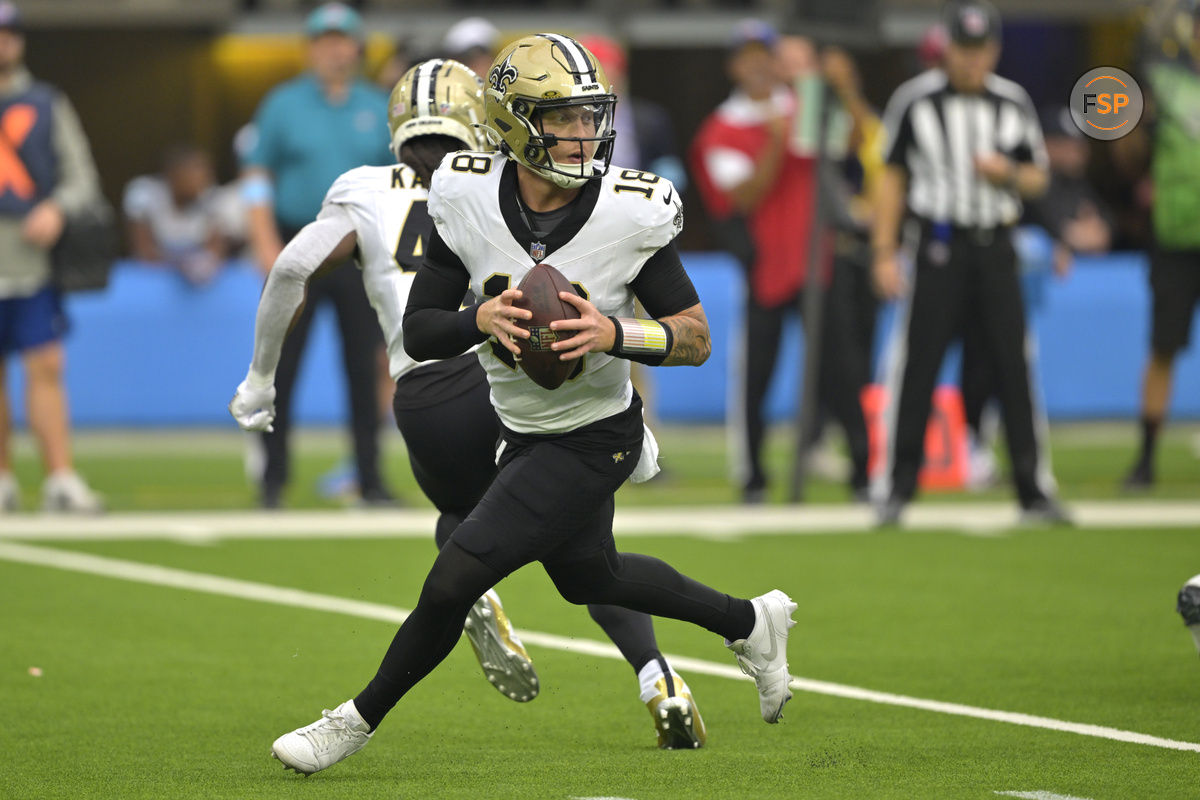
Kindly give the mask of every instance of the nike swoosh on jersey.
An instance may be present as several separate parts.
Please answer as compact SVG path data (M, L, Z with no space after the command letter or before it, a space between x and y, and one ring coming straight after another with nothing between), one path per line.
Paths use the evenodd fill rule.
M673 187L664 199L663 201L665 205L670 205L673 194Z

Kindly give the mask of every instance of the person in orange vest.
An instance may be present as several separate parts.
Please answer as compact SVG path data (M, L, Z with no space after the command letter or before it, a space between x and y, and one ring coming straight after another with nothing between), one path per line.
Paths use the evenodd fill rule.
M50 251L62 235L67 217L92 205L100 192L96 169L83 128L70 101L57 88L35 80L24 65L25 39L21 14L14 4L0 1L0 513L18 508L20 491L13 472L10 449L11 417L5 386L5 365L9 356L18 355L26 372L28 422L39 446L46 474L41 497L44 510L89 513L102 511L102 501L74 470L70 442L70 427L64 379L65 359L62 341L69 325L51 273Z

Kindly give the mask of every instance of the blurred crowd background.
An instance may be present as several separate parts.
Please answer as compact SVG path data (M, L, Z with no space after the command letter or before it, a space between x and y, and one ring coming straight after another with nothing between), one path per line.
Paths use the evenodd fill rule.
M305 27L318 3L303 0L25 0L18 4L29 70L70 97L90 142L103 195L120 216L119 262L107 287L70 295L69 381L77 425L229 424L223 407L249 354L254 306L262 277L249 250L245 193L238 184L246 154L254 147L252 119L267 93L308 68L310 37ZM743 326L740 273L687 160L703 122L735 89L730 59L748 40L747 23L771 32L771 80L800 92L805 79L827 83L845 109L879 118L897 86L938 62L946 45L942 0L757 0L595 0L585 3L362 0L348 3L361 17L361 74L387 92L410 65L430 57L454 57L485 73L494 53L518 36L547 29L581 38L605 63L627 108L634 98L664 115L656 134L657 158L638 165L671 177L683 191L687 220L678 243L719 337ZM1087 139L1071 123L1067 106L1071 88L1082 73L1101 64L1122 67L1140 78L1145 57L1185 58L1193 45L1197 10L1192 0L997 1L1004 28L997 72L1027 91L1045 134L1054 182L1045 205L1031 204L1023 221L1035 232L1021 251L1047 273L1092 272L1067 293L1037 288L1027 299L1042 337L1044 371L1033 376L1045 393L1051 420L1139 416L1139 388L1150 337L1145 255L1151 247L1151 145L1145 131L1110 143ZM651 407L666 422L722 422L734 413L725 401L739 366L731 347L697 373L659 378ZM346 416L340 389L328 381L330 331L319 332L297 389L297 421L335 424ZM844 189L865 199L864 182L883 143L857 127L854 141L832 133ZM767 420L797 419L802 368L794 341L781 350L782 373L766 401ZM864 383L877 376L891 309L865 296L859 303L868 362L860 369ZM1174 416L1200 416L1200 379L1186 366L1176 385ZM27 418L18 374L8 392L18 426ZM143 381L147 364L158 365L160 381ZM136 349L139 359L114 359L112 354Z
M26 0L20 4L27 26L27 60L33 74L62 88L75 104L92 144L106 196L117 202L131 178L159 171L165 151L183 142L195 143L210 155L218 182L231 181L238 173L234 140L268 90L304 68L303 18L318 3L280 0L187 2L183 0L124 0L120 2ZM592 32L612 36L628 49L629 88L634 95L663 105L672 115L676 151L685 152L700 121L730 92L724 59L732 29L746 16L756 16L783 31L846 47L857 63L866 100L880 110L895 87L921 69L921 42L939 18L941 0L877 0L744 3L706 1L638 2L447 3L368 0L357 4L366 25L365 73L385 84L402 73L392 59L410 63L455 49L445 34L466 16L483 12L498 31L496 47L526 32L547 29L581 36ZM1004 46L997 72L1023 85L1039 108L1064 104L1071 85L1086 68L1104 63L1132 68L1150 5L1111 0L1042 3L1019 1L997 4L1004 15ZM1145 246L1147 209L1137 207L1133 187L1144 164L1126 163L1112 147L1094 147L1089 175L1119 216L1117 250ZM689 193L686 205L691 216L680 244L684 250L715 250L697 198Z

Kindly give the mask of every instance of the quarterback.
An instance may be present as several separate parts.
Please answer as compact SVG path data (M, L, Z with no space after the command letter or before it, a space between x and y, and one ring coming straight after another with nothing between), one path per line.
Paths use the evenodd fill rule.
M539 560L562 596L571 603L608 604L694 623L722 636L757 686L763 720L777 723L790 696L786 646L795 604L779 590L751 599L736 598L698 583L656 558L617 552L612 533L615 490L627 479L653 475L657 448L643 423L641 401L629 382L630 360L656 365L700 365L710 352L708 325L698 298L672 242L682 226L681 206L671 183L657 176L609 165L615 97L594 56L571 38L542 33L518 40L499 53L486 79L484 131L499 150L450 153L433 175L427 207L435 227L409 293L402 324L404 349L413 360L453 359L470 350L484 369L502 431L497 477L438 553L415 608L396 634L375 676L360 693L317 721L282 738L296 769L312 774L362 749L395 703L449 654L473 605L489 588L523 565ZM516 365L517 339L530 335L516 323L531 314L515 305L520 278L542 259L552 262L580 292L558 295L580 311L580 319L553 322L560 358L579 364L563 387L551 391L539 387ZM635 297L654 318L633 318ZM468 290L476 301L461 308Z
M439 549L476 504L496 474L494 451L501 429L489 400L486 375L473 352L445 361L416 362L403 352L401 317L414 276L434 224L425 210L431 174L446 153L462 149L487 149L487 141L472 126L484 118L482 83L467 67L453 60L433 60L414 66L393 90L389 112L392 146L401 162L395 167L363 167L346 173L331 187L319 219L301 232L273 269L259 304L253 362L230 407L245 429L262 430L270 425L272 374L279 357L280 342L303 297L304 285L326 264L343 262L357 251L366 288L388 340L391 373L397 384L394 409L418 484L440 512L435 535ZM650 616L615 606L592 605L588 611L628 659L639 679L642 697L655 723L659 746L665 749L695 748L703 745L707 733L689 688L659 652ZM539 693L538 678L494 591L489 590L473 605L464 628L489 682L515 701L528 701ZM286 760L286 741L272 752Z

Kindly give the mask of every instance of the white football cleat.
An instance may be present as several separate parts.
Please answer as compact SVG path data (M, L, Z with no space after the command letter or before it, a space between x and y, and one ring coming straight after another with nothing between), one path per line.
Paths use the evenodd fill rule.
M539 695L540 683L532 662L520 639L516 635L495 591L489 589L471 608L464 623L464 630L487 679L501 693L517 702L527 702Z
M44 481L42 490L44 511L85 514L98 514L103 512L104 506L101 499L74 470L59 470L48 476Z
M659 749L694 749L702 747L706 741L706 729L690 690L682 678L674 673L659 678L655 684L658 694L645 702L653 719Z
M19 486L13 473L9 472L0 473L0 513L8 513L17 511L19 506Z
M1194 639L1198 651L1200 651L1200 574L1190 579L1179 591L1177 602L1177 608Z
M352 700L348 700L333 710L323 709L321 719L307 726L295 730L276 739L271 748L272 756L282 762L285 768L307 776L326 768L350 756L366 745L373 734L369 730L369 726L359 714Z
M776 590L752 599L756 617L754 626L749 636L732 642L726 641L726 646L733 651L743 672L754 679L758 690L762 717L767 723L776 724L782 717L783 705L794 696L789 688L790 677L786 652L789 630L796 623L789 617L799 607L783 591Z

